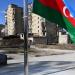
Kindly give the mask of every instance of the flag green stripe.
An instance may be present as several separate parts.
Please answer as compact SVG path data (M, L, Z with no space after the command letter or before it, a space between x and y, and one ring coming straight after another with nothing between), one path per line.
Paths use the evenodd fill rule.
M63 17L64 20L66 24L63 26L66 26L66 29L70 36L72 43L74 43L75 45L75 28L67 19Z
M52 22L53 22L64 28L68 31L71 38L74 43L75 41L75 27L73 27L73 25L67 20L68 19L64 17L61 13L54 9L43 5L39 2L37 1L39 0L34 0L33 12L40 15L41 16Z
M40 15L41 16L45 17L46 19L56 23L60 25L61 23L63 27L64 24L66 23L64 22L62 17L60 13L59 13L54 9L52 7L52 9L48 7L43 5L39 2L37 1L39 0L34 0L33 12ZM56 15L57 15L57 16L56 17ZM59 18L60 18L60 19L59 20ZM62 23L62 21L63 21L63 22Z

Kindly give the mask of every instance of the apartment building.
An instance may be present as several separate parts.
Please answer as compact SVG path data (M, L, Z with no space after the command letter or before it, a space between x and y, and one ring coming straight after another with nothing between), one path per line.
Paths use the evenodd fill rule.
M24 27L23 23L24 25L23 18L23 8L22 7L18 7L17 5L12 4L10 5L9 5L6 11L6 16L5 14L6 20L6 28L7 30L6 35L15 35L23 32L23 27L24 29L23 25Z
M59 28L58 30L58 25L47 20L45 21L46 27L47 31L46 29L47 36L46 34L47 40L47 44L54 44L58 43L58 34Z
M33 4L29 3L31 4L28 4L28 19L29 29L28 27L29 33L32 33L34 37L35 36L45 36L44 28L45 30L44 25L45 19L40 16L33 13L32 14L32 10Z
M46 32L45 29L46 31L45 24L45 19L41 17L40 16L33 13L32 14L32 32L34 36L46 36Z

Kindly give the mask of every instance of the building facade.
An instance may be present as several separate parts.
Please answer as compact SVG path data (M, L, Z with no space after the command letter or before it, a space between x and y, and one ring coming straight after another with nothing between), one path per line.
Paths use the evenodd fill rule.
M54 44L58 43L58 28L57 24L51 22L47 20L45 21L46 27L46 32L47 36L46 34L47 42L47 44Z
M45 23L44 25L45 22L45 19L40 16L33 13L32 12L32 7L33 5L32 4L28 4L28 20L29 28L28 26L29 33L32 33L34 37L35 36L46 36L45 29L46 31L45 27Z
M23 25L24 27L23 23L24 25L23 18L23 8L17 6L17 5L12 4L10 5L9 5L7 10L6 13L5 18L6 16L6 28L7 30L6 35L15 35L23 32L23 27L24 29Z
M46 32L45 29L46 31L45 24L45 19L33 13L32 14L32 32L34 36L46 36Z

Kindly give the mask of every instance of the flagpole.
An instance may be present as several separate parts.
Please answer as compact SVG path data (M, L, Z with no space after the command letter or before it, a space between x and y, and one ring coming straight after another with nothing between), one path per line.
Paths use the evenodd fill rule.
M24 5L23 10L24 16L23 14L24 20L24 75L28 75L28 49L27 51L28 45L28 0L23 0L23 7Z

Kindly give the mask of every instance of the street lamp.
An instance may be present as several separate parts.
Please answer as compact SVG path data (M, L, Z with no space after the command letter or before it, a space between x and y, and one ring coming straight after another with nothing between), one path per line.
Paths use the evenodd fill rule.
M28 49L27 51L28 45L28 0L23 0L23 6L24 4L23 9L24 16L23 14L24 20L24 75L28 75Z

